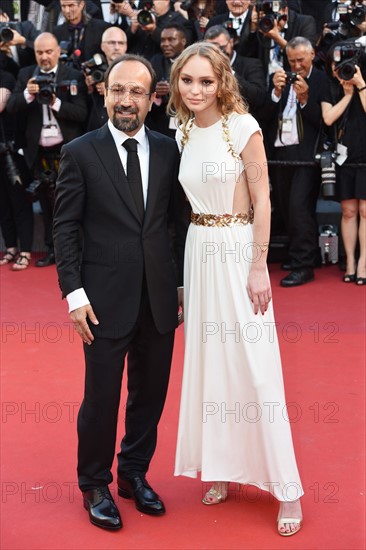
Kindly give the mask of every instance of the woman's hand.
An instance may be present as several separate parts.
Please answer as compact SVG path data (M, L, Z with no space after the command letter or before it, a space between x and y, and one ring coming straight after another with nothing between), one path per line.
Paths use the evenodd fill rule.
M272 299L271 288L268 273L266 268L260 268L252 267L249 274L248 278L247 287L248 294L253 304L255 316L259 311L263 314L267 311L269 303Z

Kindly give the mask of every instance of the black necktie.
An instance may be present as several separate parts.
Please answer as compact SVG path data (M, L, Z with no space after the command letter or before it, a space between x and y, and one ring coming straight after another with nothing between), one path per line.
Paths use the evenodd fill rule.
M141 173L139 160L137 152L137 140L133 139L127 139L123 144L128 153L127 158L127 178L131 191L133 197L136 205L139 216L141 221L143 220L145 211L144 206L142 183Z

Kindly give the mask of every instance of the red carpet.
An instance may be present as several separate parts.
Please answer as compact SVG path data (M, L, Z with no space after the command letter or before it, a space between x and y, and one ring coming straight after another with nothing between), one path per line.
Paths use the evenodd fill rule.
M200 481L173 477L173 470L183 352L183 332L180 328L177 334L171 381L167 403L161 422L158 447L148 478L164 499L168 512L164 517L156 518L140 514L131 502L117 497L114 482L111 487L124 521L124 530L110 533L92 526L82 505L76 482L76 415L83 388L83 361L81 344L70 327L66 305L61 300L54 268L31 268L21 273L13 273L6 267L1 267L1 321L2 325L1 378L2 415L1 422L1 549L71 549L283 549L364 549L364 445L365 297L366 289L341 283L341 273L336 265L317 270L315 282L296 289L283 289L277 285L282 274L276 265L271 265L272 281L288 401L297 456L305 492L303 507L305 519L302 531L293 538L281 538L275 531L277 505L266 493L258 494L253 487L232 488L230 498L224 505L204 507L200 502L204 488ZM123 429L123 410L121 410L120 435Z

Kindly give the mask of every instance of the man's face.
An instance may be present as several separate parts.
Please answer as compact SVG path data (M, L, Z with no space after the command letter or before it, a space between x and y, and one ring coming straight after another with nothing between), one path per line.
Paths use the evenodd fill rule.
M300 46L293 49L289 47L286 51L288 61L292 72L296 72L297 73L305 79L308 75L312 66L312 62L314 58L314 50L307 50L305 46Z
M160 47L165 57L172 59L176 57L182 52L186 45L186 38L178 30L173 28L164 29L161 33Z
M239 17L249 8L250 4L250 0L226 0L226 3L229 10L234 16Z
M135 135L142 126L155 98L155 93L150 95L151 76L146 66L138 61L123 61L115 66L109 74L108 85L105 94L105 104L109 118L115 127L120 130L131 136Z
M35 40L34 47L35 54L37 63L40 68L44 71L49 71L54 68L57 64L61 53L60 48L55 39L51 37L41 37Z
M231 59L231 58L233 54L233 40L232 38L228 39L224 34L220 34L220 35L214 38L205 40L205 41L216 44L221 50L222 51Z
M64 16L67 21L72 24L78 24L82 19L82 13L85 6L85 0L60 0L61 9Z
M122 55L126 52L127 48L127 39L125 33L120 29L114 28L112 29L107 29L104 34L101 44L101 48L107 59L108 64L111 64L113 60Z

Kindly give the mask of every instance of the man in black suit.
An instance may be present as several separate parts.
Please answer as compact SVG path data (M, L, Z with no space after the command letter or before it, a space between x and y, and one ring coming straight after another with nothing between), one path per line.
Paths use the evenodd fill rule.
M301 161L310 162L314 160L314 150L320 128L321 112L321 102L326 75L312 65L315 53L310 41L302 37L295 37L286 45L286 51L291 70L294 74L290 82L284 70L280 69L274 73L270 89L270 114L270 124L268 132L268 159L280 161ZM280 214L287 229L289 241L289 264L283 267L291 271L281 282L281 286L288 287L301 285L314 279L314 268L319 262L318 233L316 218L316 205L320 183L320 174L318 168L303 166L282 166L271 171L274 211Z
M210 27L218 25L225 25L234 39L235 44L234 48L237 53L242 56L252 57L256 57L257 52L256 29L256 25L252 21L253 11L250 0L226 0L228 12L214 16L207 25L206 32Z
M75 68L80 68L80 63L90 59L95 53L101 53L100 45L103 33L111 25L103 20L93 18L87 13L85 0L60 0L60 4L63 15L66 18L64 23L55 27L53 32L59 42L65 41L70 43L69 49L69 53L73 54L73 63Z
M48 170L56 171L61 145L82 134L84 129L83 123L87 116L87 110L84 84L80 72L59 64L60 48L55 37L49 33L42 33L35 39L35 53L38 64L20 69L15 89L8 102L7 108L10 113L17 115L18 128L16 141L18 146L24 150L24 156L28 167L34 175L38 176ZM36 267L43 267L55 263L53 250L52 227L53 192L51 186L39 186L39 198L42 207L45 232L45 242L48 248L48 252L46 256L36 262ZM34 80L39 76L48 77L52 81L48 103L41 103L40 87ZM76 81L78 90L77 95L71 95L69 87L64 88L57 85L65 81Z
M229 32L225 27L218 25L209 28L205 34L204 40L208 42L215 43L230 59L230 63L234 74L239 84L241 93L243 97L248 103L251 114L256 117L260 116L261 107L266 103L267 92L263 66L259 60L241 56L237 54L234 49L234 41Z
M181 289L177 290L182 278L182 254L185 232L182 222L177 225L178 247L178 276L175 270L168 230L168 215L175 204L177 212L184 207L184 195L178 183L179 152L174 140L145 128L144 121L155 97L156 78L150 63L142 57L126 54L112 63L105 76L106 104L109 120L104 126L63 147L56 193L54 235L57 268L63 296L67 297L71 318L84 343L86 367L85 395L78 416L78 482L91 523L114 530L123 526L120 515L108 488L113 479L111 469L114 457L121 383L125 358L128 353L128 394L125 422L125 433L118 458L118 491L121 496L135 499L137 510L152 515L161 515L166 511L162 500L147 482L145 476L156 447L158 423L164 406L169 376L175 328L178 320L178 303L182 303ZM83 246L80 259L80 233L81 229Z

